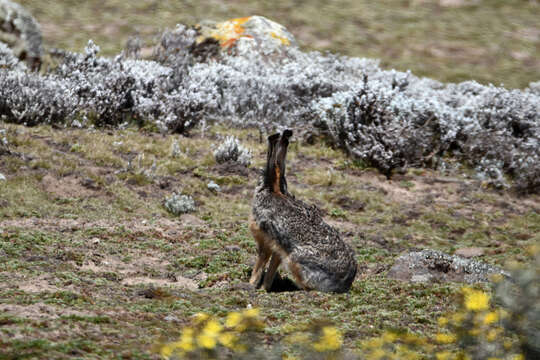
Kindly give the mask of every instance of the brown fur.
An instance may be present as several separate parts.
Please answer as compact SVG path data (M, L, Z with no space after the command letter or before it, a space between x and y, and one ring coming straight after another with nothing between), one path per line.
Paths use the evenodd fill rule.
M320 210L297 199L288 192L285 176L285 162L289 137L293 134L289 129L280 134L274 134L268 138L269 144L267 155L267 162L262 181L255 192L250 228L258 247L258 259L253 269L250 283L258 287L261 283L265 267L270 262L262 283L266 291L270 289L279 265L283 262L291 273L297 285L306 290L312 289L330 292L345 292L349 290L356 274L357 268L354 252L340 237L339 232L323 221Z

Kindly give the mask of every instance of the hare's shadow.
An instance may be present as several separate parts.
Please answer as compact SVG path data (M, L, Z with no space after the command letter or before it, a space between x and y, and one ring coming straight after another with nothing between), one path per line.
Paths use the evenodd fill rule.
M281 273L276 273L276 275L271 287L269 291L267 292L289 292L302 290L288 277L282 277ZM258 283L258 288L261 287L262 283L262 279L264 278L264 273L263 275L259 284Z

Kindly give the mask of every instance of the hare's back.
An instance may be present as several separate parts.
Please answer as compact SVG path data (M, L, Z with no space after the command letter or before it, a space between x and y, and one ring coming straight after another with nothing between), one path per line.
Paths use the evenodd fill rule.
M272 237L283 251L288 254L288 259L291 264L297 267L306 287L327 291L347 291L356 273L356 263L353 250L342 240L337 230L324 222L321 212L316 206L310 205L291 197L270 195L262 196L259 200L264 202L266 206L254 207L254 214L259 223ZM263 210L257 215L257 208Z

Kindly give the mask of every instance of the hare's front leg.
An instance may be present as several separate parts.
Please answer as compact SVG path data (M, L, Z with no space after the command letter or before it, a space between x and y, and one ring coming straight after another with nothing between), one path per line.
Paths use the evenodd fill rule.
M274 281L277 270L282 260L280 255L276 252L275 251L272 255L269 266L265 275L263 283L264 283L264 287L266 291L270 291L271 288Z
M259 287L265 267L272 253L268 239L265 233L260 230L260 229L254 221L252 221L249 226L253 236L257 244L258 250L258 258L254 266L249 283L255 287Z

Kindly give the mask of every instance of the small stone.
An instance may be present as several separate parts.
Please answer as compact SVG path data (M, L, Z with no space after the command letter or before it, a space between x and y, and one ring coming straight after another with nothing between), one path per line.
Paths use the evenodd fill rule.
M180 320L175 316L173 315L169 315L164 318L164 320L168 322L177 322Z
M7 180L5 176L1 173L0 174L0 181L6 181Z
M470 247L468 248L463 248L457 249L454 253L454 255L461 256L467 258L475 257L479 256L483 256L485 252L483 248L475 247Z
M217 192L221 191L221 190L220 186L213 181L209 181L211 182L207 184L207 188L212 191Z
M100 243L101 240L98 238L92 238L91 241L91 243L95 245Z
M412 282L426 283L431 281L432 278L433 277L428 274L425 274L421 275L413 275L410 280Z
M226 250L230 252L236 252L241 250L241 247L237 245L229 245L225 247Z

